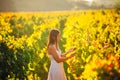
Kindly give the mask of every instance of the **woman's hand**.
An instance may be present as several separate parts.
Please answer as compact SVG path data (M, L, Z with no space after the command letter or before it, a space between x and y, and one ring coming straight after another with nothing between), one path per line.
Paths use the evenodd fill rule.
M72 53L70 56L70 58L74 57L75 55L75 53Z
M66 57L67 54L75 51L77 49L75 48L70 48L69 50L61 55L62 57Z
M66 52L68 53L72 52L76 50L76 48L71 48Z

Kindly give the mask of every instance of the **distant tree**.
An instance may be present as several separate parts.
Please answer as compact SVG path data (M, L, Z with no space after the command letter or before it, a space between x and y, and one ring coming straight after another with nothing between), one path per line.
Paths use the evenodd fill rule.
M115 6L116 11L118 11L119 13L120 9L120 0L117 0Z

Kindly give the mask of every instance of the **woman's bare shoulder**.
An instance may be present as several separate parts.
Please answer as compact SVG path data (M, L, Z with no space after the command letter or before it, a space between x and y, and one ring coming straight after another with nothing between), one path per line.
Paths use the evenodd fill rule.
M55 50L55 46L51 44L50 46L49 44L48 50L49 55L50 54Z
M55 48L53 44L49 45L48 49L54 49Z

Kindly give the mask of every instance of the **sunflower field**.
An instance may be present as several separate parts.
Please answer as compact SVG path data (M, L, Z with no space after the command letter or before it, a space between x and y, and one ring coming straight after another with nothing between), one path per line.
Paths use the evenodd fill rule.
M72 47L76 47L76 53L75 57L71 59L64 62L64 67L66 75L68 80L120 80L120 11L116 12L115 10L82 10L80 11L66 11L58 12L60 11L52 12L0 12L0 80L46 80L47 78L50 65L50 59L48 54L47 53L46 49L47 45L48 35L51 29L56 28L60 30L61 34L61 39L59 44L62 52L63 53Z

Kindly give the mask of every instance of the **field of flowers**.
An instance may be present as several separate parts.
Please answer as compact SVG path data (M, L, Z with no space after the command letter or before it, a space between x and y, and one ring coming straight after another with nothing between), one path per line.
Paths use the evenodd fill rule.
M64 52L73 46L74 46L78 49L76 49L76 54L74 58L64 62L64 67L66 74L68 80L120 80L120 12L117 12L113 10L84 10L80 11L74 11L52 12L15 12L17 13L10 12L0 13L0 79L6 80L5 79L12 80L16 79L23 80L46 80L48 74L50 63L49 55L47 54L46 49L47 41L49 32L52 28L56 28L60 30L61 32L60 49L61 47L62 52Z

